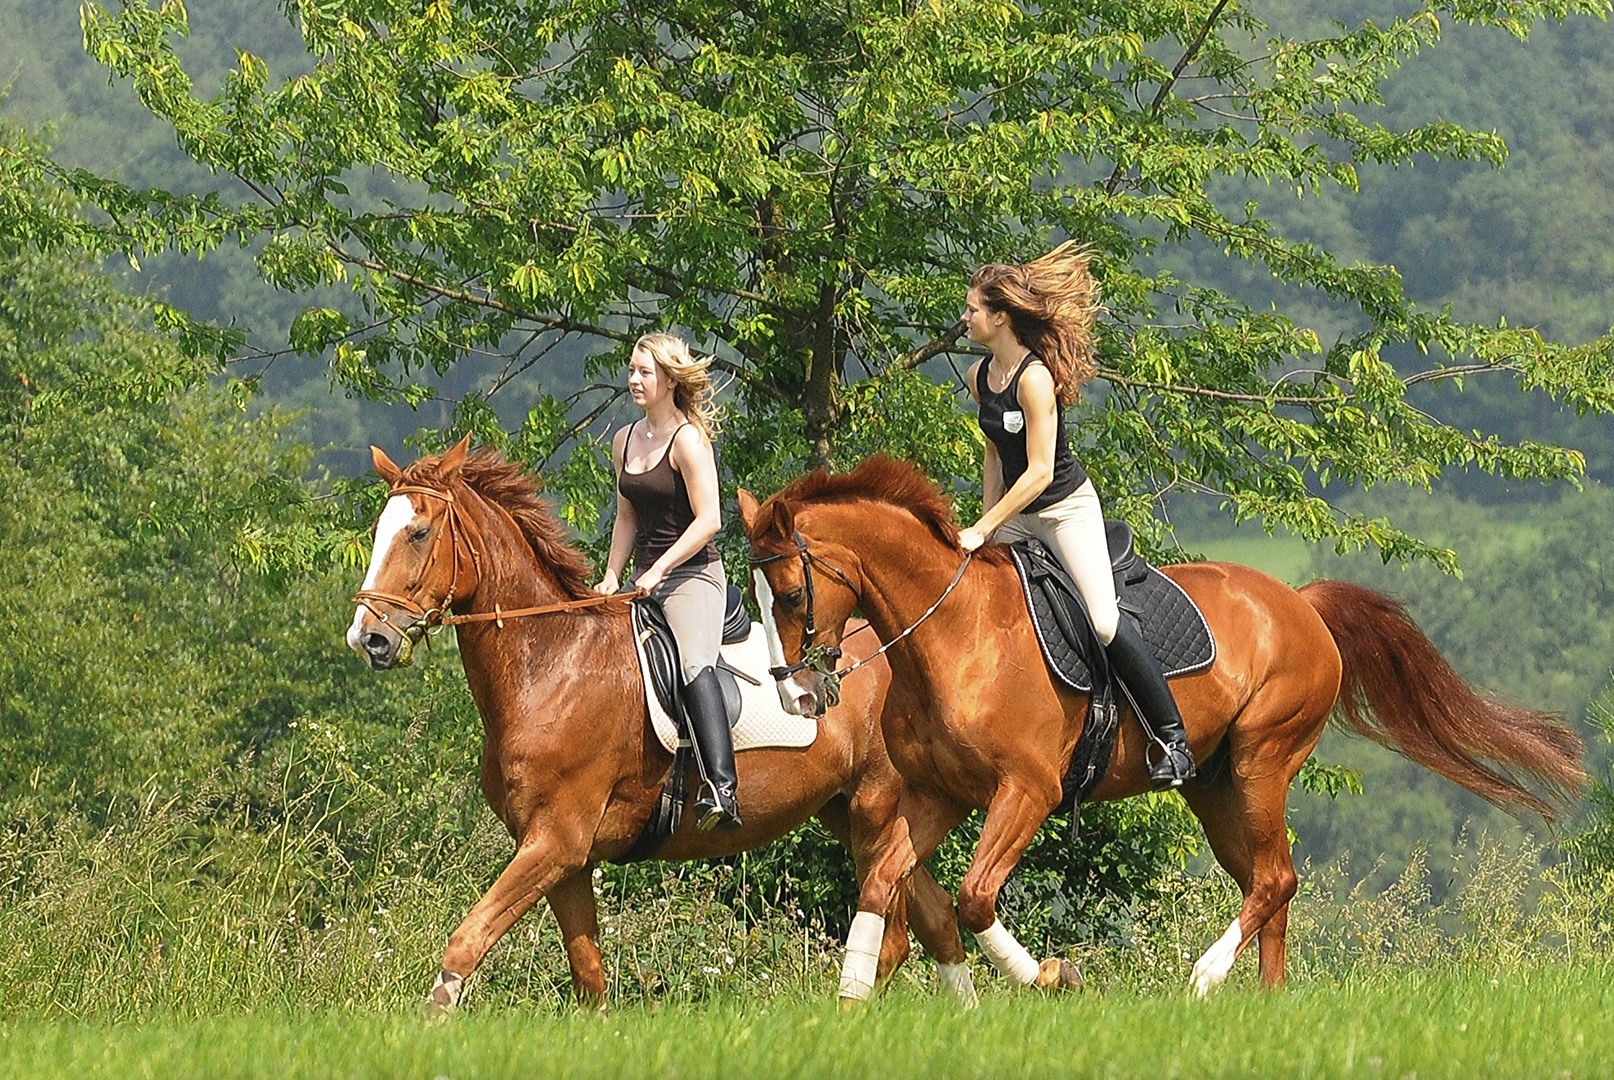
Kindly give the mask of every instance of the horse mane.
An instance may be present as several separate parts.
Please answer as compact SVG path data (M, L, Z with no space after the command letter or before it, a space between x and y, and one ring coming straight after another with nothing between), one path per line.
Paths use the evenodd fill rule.
M850 472L837 474L816 470L796 480L777 493L775 498L787 504L837 502L868 500L893 505L910 513L950 548L957 550L958 529L949 496L911 462L884 454L876 454L867 458Z
M571 542L564 527L541 496L542 481L525 472L519 464L507 460L494 449L483 447L467 455L458 478L479 495L501 508L512 517L537 559L552 571L561 590L571 599L582 599L592 594L589 585L592 568L590 562ZM403 470L403 483L446 488L447 482L440 471L440 456L419 459Z

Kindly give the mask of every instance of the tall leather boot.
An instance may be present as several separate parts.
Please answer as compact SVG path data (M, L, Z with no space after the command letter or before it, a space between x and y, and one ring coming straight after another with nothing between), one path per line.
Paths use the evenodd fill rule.
M1146 733L1161 751L1159 760L1149 763L1148 771L1154 790L1174 788L1196 775L1197 770L1180 713L1159 664L1149 650L1135 621L1123 613L1115 637L1106 649L1112 670L1119 675L1135 706Z
M703 668L685 687L684 700L692 738L695 744L697 765L702 775L702 784L694 806L697 826L702 832L718 828L733 830L742 827L736 797L737 782L731 736L721 689L715 668Z

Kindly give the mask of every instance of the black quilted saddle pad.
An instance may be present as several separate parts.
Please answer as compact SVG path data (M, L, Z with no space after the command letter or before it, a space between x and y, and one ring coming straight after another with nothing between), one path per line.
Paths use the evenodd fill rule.
M1168 678L1196 673L1212 666L1216 654L1211 632L1202 613L1183 589L1142 558L1133 555L1124 573L1117 573L1118 600L1122 609L1138 619L1144 638ZM1083 693L1092 691L1091 670L1079 645L1069 642L1060 630L1049 599L1033 571L1035 558L1053 558L1035 539L1009 545L1045 660L1057 678L1073 689ZM1032 544L1039 550L1027 552Z

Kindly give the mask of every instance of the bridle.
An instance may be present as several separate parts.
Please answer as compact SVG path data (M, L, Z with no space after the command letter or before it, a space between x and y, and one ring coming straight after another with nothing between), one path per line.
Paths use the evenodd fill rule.
M596 596L533 607L506 610L495 604L493 612L451 613L458 586L460 535L464 533L478 583L482 576L480 546L469 523L463 518L451 492L420 485L399 485L390 489L389 496L418 494L438 499L447 504L446 525L442 532L447 535L452 566L449 589L440 605L427 609L410 597L377 590L362 590L353 597L353 602L370 610L380 621L396 626L396 622L387 612L377 607L378 603L399 608L416 617L416 622L400 629L405 637L417 642L426 634L442 627L490 621L502 630L506 619L585 609L645 595L642 589L605 596ZM413 593L437 559L441 544L441 534L426 561L406 591Z
M832 665L843 655L839 646L824 646L816 643L815 588L812 567L815 562L838 579L856 597L860 597L860 593L847 574L833 564L810 552L804 539L797 530L793 535L803 569L807 615L804 629L805 639L802 659L796 663L770 668L768 673L778 681L782 681L804 670L811 669L825 679L837 680L840 674ZM785 553L753 554L748 554L748 563L753 569L787 557Z
M811 552L799 531L793 531L793 538L802 564L807 611L802 659L795 663L769 669L769 674L781 682L804 670L811 670L823 680L831 705L839 700L839 680L871 662L908 636L929 618L955 589L972 559L974 551L967 552L948 585L937 600L914 622L870 655L844 668L835 668L834 663L843 655L839 646L823 646L816 643L815 592L812 568L815 563L838 578L857 599L862 596L846 574L833 564ZM786 558L788 554L779 552L760 554L753 552L748 555L748 564L755 568Z
M378 603L398 608L414 616L416 621L408 626L399 628L404 635L416 641L429 630L455 617L444 613L453 606L457 591L460 564L458 539L460 531L469 532L451 492L420 485L399 485L391 488L388 497L411 494L418 494L443 501L448 506L445 516L446 526L442 531L448 538L449 557L452 561L449 589L440 605L427 610L409 595L400 595L372 589L359 591L353 598L353 602L368 609L382 622L397 625L389 613L377 607ZM430 569L435 565L442 547L440 534L426 560L405 592L414 593ZM481 577L481 561L478 543L471 542L467 545L479 582Z

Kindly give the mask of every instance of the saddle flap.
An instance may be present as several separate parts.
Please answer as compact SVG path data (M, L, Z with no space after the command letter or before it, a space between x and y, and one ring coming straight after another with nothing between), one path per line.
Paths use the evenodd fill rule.
M726 592L725 615L721 640L724 645L735 644L746 641L751 631L751 621L744 606L743 593L736 585L728 584Z
M659 702L681 731L686 730L681 669L677 643L659 602L645 596L633 602L633 626L645 658L646 676ZM729 726L733 728L741 715L743 702L735 673L719 656L716 670ZM752 625L746 620L747 636Z
M643 655L646 680L664 710L682 727L683 713L678 693L680 665L676 642L659 603L648 598L641 598L631 603L633 632Z

